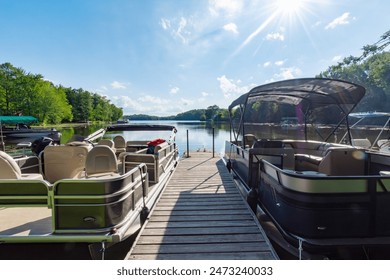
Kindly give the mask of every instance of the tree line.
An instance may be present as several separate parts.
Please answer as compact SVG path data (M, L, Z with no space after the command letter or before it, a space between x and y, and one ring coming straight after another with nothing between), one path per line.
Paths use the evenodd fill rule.
M44 79L42 75L29 73L22 69L14 66L8 62L0 65L0 115L30 115L38 118L39 122L43 124L57 124L65 122L114 121L122 117L123 110L110 103L108 99L95 93L89 92L82 89L76 89L55 85L51 82Z
M180 113L176 115L159 117L160 116L154 116L143 114L124 115L124 119L135 120L176 120L199 121L214 121L219 122L224 121L228 121L229 117L228 110L223 108L218 108L220 107L216 105L207 107L207 109L195 109Z

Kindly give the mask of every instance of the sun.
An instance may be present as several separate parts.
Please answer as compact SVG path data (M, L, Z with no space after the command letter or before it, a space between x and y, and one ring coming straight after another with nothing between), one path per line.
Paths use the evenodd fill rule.
M280 13L285 14L291 15L295 14L299 14L300 12L304 7L306 3L304 3L308 0L276 0L275 2L276 8Z

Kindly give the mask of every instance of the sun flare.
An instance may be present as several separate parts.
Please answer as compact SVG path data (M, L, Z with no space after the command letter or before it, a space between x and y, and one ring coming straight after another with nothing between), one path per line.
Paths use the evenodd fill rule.
M276 0L275 3L276 7L278 11L284 14L299 14L300 10L305 7L305 0Z

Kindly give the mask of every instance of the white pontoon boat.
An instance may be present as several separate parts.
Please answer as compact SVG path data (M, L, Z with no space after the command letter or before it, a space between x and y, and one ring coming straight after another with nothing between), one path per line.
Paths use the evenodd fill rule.
M49 145L37 156L25 156L15 159L3 152L0 153L0 256L4 259L24 257L24 253L32 247L39 248L34 258L39 258L42 251L47 249L47 244L87 244L96 258L95 248L99 247L98 257L104 258L106 249L125 240L138 231L171 175L177 163L177 150L175 142L176 128L172 126L122 125L107 126L107 132L116 133L114 139L104 139L95 144L88 141L73 141L63 145ZM142 139L126 141L122 135L124 131L134 132L142 130L152 130L155 134L162 130L170 133L169 139L159 139L157 144L149 139ZM15 252L11 252L12 244L19 244L21 257L14 257ZM62 259L65 257L59 254L55 258ZM46 249L39 250L40 245ZM149 142L155 143L153 148Z

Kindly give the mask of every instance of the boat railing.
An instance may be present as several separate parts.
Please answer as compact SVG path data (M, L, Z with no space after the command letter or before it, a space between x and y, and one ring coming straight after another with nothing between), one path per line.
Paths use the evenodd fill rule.
M272 185L272 180L281 185L291 190L306 193L365 193L369 195L373 193L381 193L390 191L390 176L384 176L380 174L367 176L368 175L338 176L329 176L320 172L310 171L299 171L282 169L263 159L261 162L261 173L258 178L267 181Z
M132 168L136 165L142 162L145 163L148 168L149 178L150 183L158 183L161 175L167 168L176 158L178 152L175 143L170 143L164 142L164 144L160 144L156 146L153 154L148 154L146 149L139 150L135 152L126 152L121 154L120 157L122 159L124 172Z
M133 219L132 216L137 216L145 205L145 199L148 195L149 184L146 164L139 164L125 174L111 178L103 177L72 179L63 179L52 184L45 180L11 179L0 179L0 207L7 208L24 208L39 207L51 209L52 230L54 234L71 233L85 235L83 240L89 240L88 234L93 239L93 235L104 233L111 235L124 225L128 223L128 219Z

